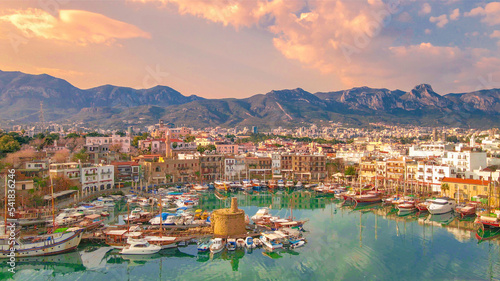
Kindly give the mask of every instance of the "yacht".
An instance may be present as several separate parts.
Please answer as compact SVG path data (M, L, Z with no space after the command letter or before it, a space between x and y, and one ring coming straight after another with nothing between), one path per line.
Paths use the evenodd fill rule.
M428 209L429 213L434 214L442 214L454 211L456 204L455 200L447 197L441 197L434 200L430 201L430 206L429 204Z
M160 251L161 247L157 245L153 245L143 239L130 239L130 237L127 241L128 245L123 248L120 252L120 254L127 255L147 255L154 254Z
M281 248L283 248L283 245L281 240L282 238L281 236L274 233L262 233L262 236L260 236L260 240L265 247L271 250L275 250Z

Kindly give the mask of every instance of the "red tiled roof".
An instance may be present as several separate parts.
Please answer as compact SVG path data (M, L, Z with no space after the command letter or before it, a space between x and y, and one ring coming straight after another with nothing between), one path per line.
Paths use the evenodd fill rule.
M138 166L139 164L135 162L131 161L127 161L129 162L111 162L111 165L131 165Z
M442 182L457 183L467 184L486 185L490 183L488 180L478 180L470 179L454 178L446 177L442 179Z

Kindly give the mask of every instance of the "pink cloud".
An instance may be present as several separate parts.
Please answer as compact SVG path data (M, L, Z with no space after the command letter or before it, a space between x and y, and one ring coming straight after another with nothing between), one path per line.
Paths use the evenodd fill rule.
M464 14L466 15L465 16L473 17L474 16L481 16L483 17L482 22L484 22L491 26L500 24L500 2L494 2L487 4L484 8L482 7L478 7L473 9L469 12Z
M20 10L10 11L6 14L0 17L0 21L11 23L15 27L23 33L23 35L29 38L35 37L39 38L59 40L74 43L81 45L94 44L112 44L118 39L124 39L140 37L145 38L151 38L150 34L133 25L109 18L103 15L86 11L78 10L60 10L58 18L40 9L29 9L25 10Z

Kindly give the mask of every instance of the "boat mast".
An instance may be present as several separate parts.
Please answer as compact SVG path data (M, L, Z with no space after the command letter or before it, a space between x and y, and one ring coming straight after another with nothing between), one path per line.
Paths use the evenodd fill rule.
M53 185L53 181L52 177L50 178L51 184L51 193L52 201L51 199L52 203L52 209L53 225L53 231L55 231L55 214L54 197Z
M130 215L129 206L129 202L127 202L127 234L130 230Z

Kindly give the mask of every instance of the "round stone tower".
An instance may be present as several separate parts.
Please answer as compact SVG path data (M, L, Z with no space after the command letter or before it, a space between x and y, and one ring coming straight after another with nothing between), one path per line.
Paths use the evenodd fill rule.
M219 237L236 236L246 234L245 223L245 214L243 210L238 209L237 198L233 196L231 203L231 209L221 209L215 210L212 214L212 223L214 235Z

